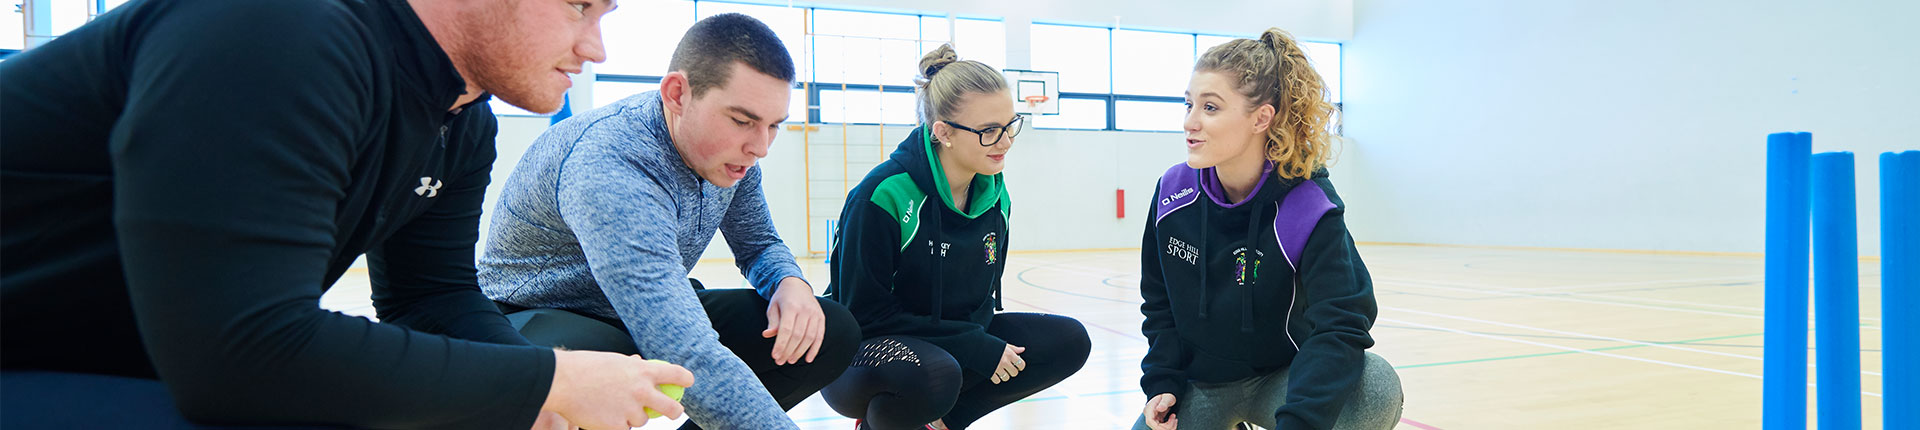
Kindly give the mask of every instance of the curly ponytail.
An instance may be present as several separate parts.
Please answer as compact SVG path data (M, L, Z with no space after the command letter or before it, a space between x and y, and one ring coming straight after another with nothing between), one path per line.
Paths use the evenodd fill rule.
M1252 106L1269 105L1275 107L1275 116L1267 132L1266 158L1276 163L1282 178L1303 178L1324 167L1329 160L1337 109L1327 98L1326 84L1314 69L1297 41L1289 34L1278 28L1270 28L1257 39L1238 39L1209 49L1195 66L1195 72L1218 72L1237 78L1239 92L1253 102Z

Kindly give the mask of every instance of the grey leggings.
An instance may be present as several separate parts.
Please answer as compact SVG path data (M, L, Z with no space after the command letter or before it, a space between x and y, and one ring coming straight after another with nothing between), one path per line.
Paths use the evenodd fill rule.
M1288 369L1270 374L1227 383L1195 383L1184 398L1177 398L1179 426L1183 429L1219 430L1231 429L1243 422L1269 429L1276 427L1274 412L1285 403L1288 375ZM1378 355L1366 352L1361 387L1343 408L1334 429L1391 429L1398 423L1402 411L1403 397L1399 379L1391 365ZM1149 430L1143 415L1134 425L1135 430Z

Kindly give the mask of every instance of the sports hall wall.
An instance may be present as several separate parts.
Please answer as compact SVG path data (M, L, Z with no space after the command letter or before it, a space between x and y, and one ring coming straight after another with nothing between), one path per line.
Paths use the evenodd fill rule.
M1341 159L1339 184L1354 212L1347 219L1361 240L1448 244L1758 253L1763 249L1765 138L1774 131L1810 131L1816 152L1846 150L1855 152L1860 256L1879 256L1878 154L1920 146L1920 29L1920 1L1447 1L1364 0L1355 2L1354 38L1346 44L1345 131L1350 141Z

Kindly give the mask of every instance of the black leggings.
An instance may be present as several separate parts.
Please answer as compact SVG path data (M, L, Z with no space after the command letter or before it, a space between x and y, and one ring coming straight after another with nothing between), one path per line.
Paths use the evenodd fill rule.
M697 294L722 343L748 366L783 409L790 409L837 378L845 369L860 337L857 324L843 306L831 300L818 299L826 320L821 348L814 361L776 366L770 355L775 339L760 336L767 324L765 314L769 302L752 289L700 289ZM504 305L509 321L531 342L540 345L633 354L639 353L623 323L593 318L558 309L514 309L509 305ZM681 429L699 429L698 425L689 420Z
M1027 367L1015 377L1000 384L992 384L985 378L965 380L955 359L943 349L910 336L880 336L863 342L850 367L840 378L822 390L823 397L835 411L845 416L864 420L862 429L918 429L936 420L943 420L950 429L963 429L988 413L1057 384L1079 370L1086 362L1090 349L1090 341L1084 325L1074 319L1058 315L1027 313L1003 313L994 316L986 332L1027 350L1021 356Z

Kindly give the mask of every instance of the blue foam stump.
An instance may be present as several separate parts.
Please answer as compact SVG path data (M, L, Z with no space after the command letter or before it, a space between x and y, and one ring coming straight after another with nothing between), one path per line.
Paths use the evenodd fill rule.
M1763 428L1769 430L1802 429L1806 427L1807 371L1809 212L1809 163L1811 152L1811 134L1803 133L1775 133L1768 136L1767 161L1765 263L1765 312L1763 380Z
M1820 430L1860 429L1861 425L1861 409L1859 323L1858 253L1854 165L1854 155L1848 151L1814 154L1811 159L1814 284L1817 425Z
M1916 347L1920 347L1919 316L1914 311L1920 307L1920 254L1920 151L1906 151L1902 153L1882 153L1880 158L1882 280L1881 284L1882 318L1883 419L1885 428L1910 428L1916 425L1916 415L1920 415L1920 399L1913 392L1920 387L1920 357L1916 355Z

